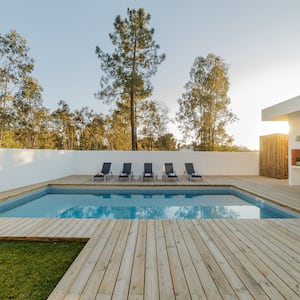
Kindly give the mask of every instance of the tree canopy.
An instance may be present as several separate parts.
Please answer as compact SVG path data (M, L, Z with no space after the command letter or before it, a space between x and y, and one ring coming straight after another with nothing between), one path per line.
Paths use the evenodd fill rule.
M116 100L125 102L129 100L131 132L131 142L132 150L137 150L137 137L136 108L138 101L149 97L152 93L153 88L149 79L156 73L158 65L165 59L165 54L158 55L159 46L153 39L154 29L148 27L151 18L150 14L147 14L143 8L137 10L133 9L127 9L127 17L123 20L120 15L116 17L114 24L114 32L109 35L112 43L115 48L113 54L105 53L98 45L96 48L97 57L101 60L101 69L104 73L100 81L100 91L95 95L100 99L104 100L107 104Z
M212 54L208 54L207 57L197 57L195 60L190 72L190 79L185 86L185 91L182 96L178 101L179 105L179 110L176 118L179 123L180 129L183 134L191 137L199 150L214 151L224 147L224 145L232 145L233 139L226 131L226 126L231 123L237 120L235 114L229 109L230 99L227 94L229 88L228 67L221 58Z

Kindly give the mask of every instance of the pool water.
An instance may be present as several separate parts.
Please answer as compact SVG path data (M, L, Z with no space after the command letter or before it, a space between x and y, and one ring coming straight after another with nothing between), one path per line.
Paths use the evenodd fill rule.
M159 189L155 190L145 189L83 189L51 187L34 192L22 197L15 198L0 205L0 217L20 217L43 218L93 218L126 219L213 219L218 218L241 219L245 218L252 219L275 218L296 218L294 214L288 212L266 204L261 200L251 195L232 188L224 188L168 189Z

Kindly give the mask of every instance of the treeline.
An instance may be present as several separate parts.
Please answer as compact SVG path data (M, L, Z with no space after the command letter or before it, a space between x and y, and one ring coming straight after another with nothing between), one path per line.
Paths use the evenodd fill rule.
M97 113L86 106L72 111L66 100L60 100L56 109L52 111L43 106L42 89L39 83L32 75L34 61L28 54L29 49L25 40L15 30L0 36L0 147L35 148L82 150L97 150L101 149L118 150L173 150L178 149L174 135L168 131L168 125L173 121L169 119L167 107L151 99L153 90L150 79L156 72L158 67L166 58L166 54L158 54L159 46L154 40L154 28L149 28L150 16L143 9L135 10L127 9L127 17L117 16L114 23L114 31L108 35L114 48L111 54L96 46L95 53L100 62L101 75L100 88L94 96L106 104L112 104L113 107L107 115ZM189 79L184 86L184 90L178 101L179 108L176 114L176 125L182 133L184 143L188 142L193 150L210 151L243 151L248 149L234 146L232 136L227 133L227 126L237 121L237 117L230 109L228 65L220 57L210 53L205 57L197 56L191 68Z
M1 122L0 131L0 147L15 148L58 149L81 150L96 150L103 149L126 150L131 148L129 113L130 109L128 102L116 102L115 107L108 115L99 114L86 106L72 111L67 101L59 100L57 109L52 112L44 106L42 96L42 88L38 81L31 75L34 68L34 60L29 57L26 42L16 31L12 31L5 35L0 35L0 118ZM153 100L145 99L138 104L136 118L139 133L138 146L140 150L173 150L177 147L174 135L167 132L167 125L168 121L166 108Z

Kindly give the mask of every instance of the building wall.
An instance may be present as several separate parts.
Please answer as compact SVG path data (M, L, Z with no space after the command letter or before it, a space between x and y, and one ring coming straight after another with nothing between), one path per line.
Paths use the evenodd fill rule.
M13 149L0 149L0 191L2 191L58 178L70 175L92 175L101 169L103 162L112 162L112 171L116 176L121 170L124 162L131 162L133 173L138 175L142 174L144 161L153 163L153 170L156 175L163 174L163 164L166 162L172 162L175 170L179 176L185 173L184 162L193 162L196 170L203 175L259 175L259 152L210 152L176 151L172 152L164 151L138 151L134 152L130 151L71 151L49 150Z
M293 166L292 163L292 150L295 149L299 149L300 151L300 111L296 112L295 112L288 115L289 129L289 184L292 185L300 185L300 167L298 166Z

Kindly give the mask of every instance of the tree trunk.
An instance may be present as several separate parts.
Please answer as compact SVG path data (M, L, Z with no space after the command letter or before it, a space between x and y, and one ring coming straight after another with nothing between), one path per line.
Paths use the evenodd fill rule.
M131 129L131 137L132 147L132 151L136 151L137 149L136 137L135 120L135 112L134 90L132 89L130 93L130 111Z

